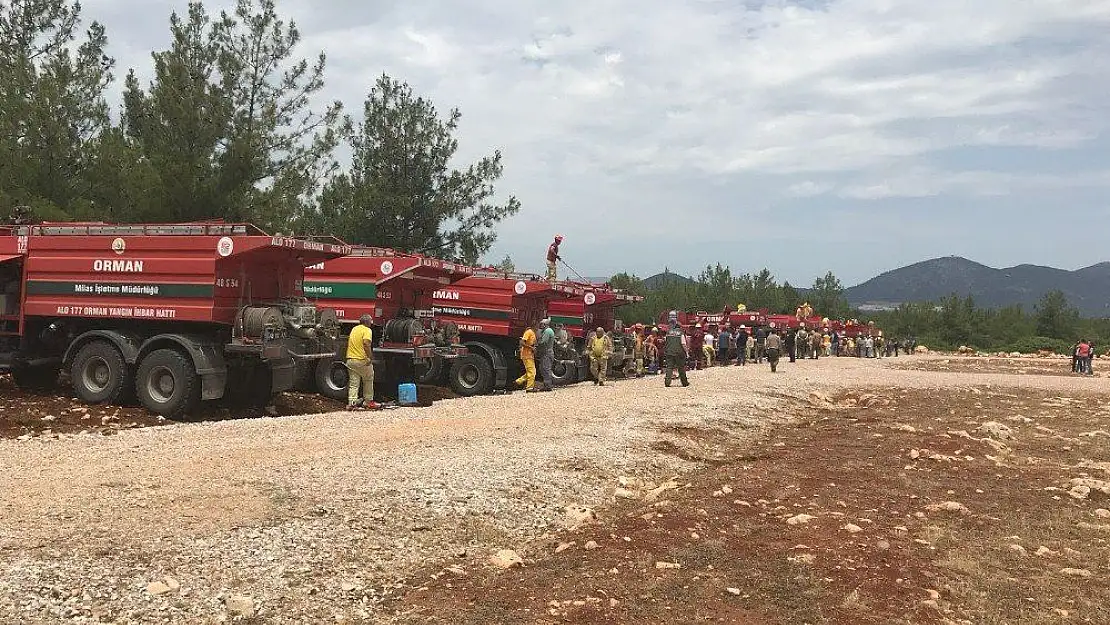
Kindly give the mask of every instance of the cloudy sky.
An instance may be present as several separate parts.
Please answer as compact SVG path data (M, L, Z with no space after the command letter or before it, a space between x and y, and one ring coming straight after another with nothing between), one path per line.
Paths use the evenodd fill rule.
M667 267L687 274L718 260L742 272L768 267L781 278L803 286L830 269L850 285L897 266L937 256L962 255L996 267L1029 262L1073 269L1109 259L1110 204L1110 0L456 0L278 0L279 8L303 30L305 57L322 50L328 54L327 95L355 110L382 71L407 81L443 109L461 108L460 158L473 159L500 148L507 164L500 189L521 199L522 213L504 224L490 260L510 254L519 267L538 270L550 235L564 233L564 257L588 277L627 271L646 276ZM149 75L149 50L168 46L168 14L185 8L184 0L84 0L85 16L105 23L122 75L129 66ZM233 4L225 0L205 2L214 9Z

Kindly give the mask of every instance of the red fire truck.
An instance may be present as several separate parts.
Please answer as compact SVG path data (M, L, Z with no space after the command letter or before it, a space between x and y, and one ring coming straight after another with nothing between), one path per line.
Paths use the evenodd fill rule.
M432 313L434 292L473 274L473 269L467 266L385 248L356 246L348 256L307 267L304 292L320 306L334 309L345 329L343 336L337 343L335 357L321 361L312 372L304 371L301 375L302 381L313 380L312 386L323 395L336 399L345 399L348 371L345 365L346 336L363 314L370 314L374 321L375 377L387 381L411 378L418 383L433 384L440 381L447 364L466 354L466 348L458 344L458 330L453 323L438 323Z
M458 358L448 372L448 382L455 392L464 396L484 394L496 389L504 389L523 369L518 357L519 340L525 329L547 315L549 303L556 298L582 298L585 292L579 287L562 283L551 284L536 275L503 272L479 268L474 274L434 293L433 314L438 322L454 323L459 331L461 343L469 350L469 354ZM566 362L557 360L554 369L558 384L577 377L577 360Z
M10 371L19 386L33 390L53 387L62 368L67 370L77 397L88 403L121 402L133 394L152 412L169 417L185 414L200 401L226 397L252 403L268 401L270 395L293 387L295 361L328 357L339 326L334 312L318 309L302 297L303 267L347 254L350 247L269 235L248 224L209 223L122 225L98 223L45 223L0 227L0 370Z
M575 379L566 378L560 381L566 383L587 379L590 365L584 354L587 339L598 326L611 335L615 349L607 367L613 372L630 372L634 362L634 341L625 334L625 326L616 317L617 309L622 306L639 301L644 298L613 289L608 285L572 283L585 292L581 297L569 297L552 300L549 304L549 313L553 324L562 324L566 331L566 336L557 341L556 357L559 362L577 360Z

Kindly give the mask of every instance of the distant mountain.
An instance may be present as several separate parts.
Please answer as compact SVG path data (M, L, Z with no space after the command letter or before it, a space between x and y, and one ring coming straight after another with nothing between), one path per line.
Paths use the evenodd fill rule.
M692 283L696 281L685 276L669 272L665 272L656 274L642 280L643 286L647 289L656 289L660 287L665 283L669 281L684 283Z
M972 295L977 305L995 308L1019 303L1029 312L1046 292L1059 288L1071 303L1086 317L1110 317L1110 261L1073 271L1026 264L998 270L961 257L953 256L928 260L886 272L859 285L846 289L845 295L851 305L866 309L890 308L905 302L934 301L955 293L961 296Z

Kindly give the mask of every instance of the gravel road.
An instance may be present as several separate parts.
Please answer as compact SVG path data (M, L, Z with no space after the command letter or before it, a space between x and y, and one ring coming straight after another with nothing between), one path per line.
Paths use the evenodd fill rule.
M880 361L826 359L789 365L773 376L766 366L716 368L692 374L693 387L664 388L660 377L615 382L601 389L585 383L549 394L499 396L443 401L430 408L187 424L125 431L116 436L80 435L56 439L0 440L0 622L216 623L256 612L256 623L362 622L379 616L402 580L429 563L474 565L496 549L514 548L527 558L529 544L558 526L566 505L590 505L603 514L621 475L656 483L699 466L680 457L711 456L711 449L689 454L662 453L658 442L670 439L673 449L698 445L680 435L683 426L724 429L739 437L753 437L805 409L810 392L872 386L943 389L955 384L1021 385L1072 392L1104 389L1103 379L893 370Z

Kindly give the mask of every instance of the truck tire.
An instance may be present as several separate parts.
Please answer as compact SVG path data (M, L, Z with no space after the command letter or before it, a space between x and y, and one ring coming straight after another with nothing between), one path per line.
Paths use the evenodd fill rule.
M14 368L11 372L16 386L24 391L35 392L45 392L54 390L57 384L60 367L44 365L42 366L23 366Z
M117 348L106 341L97 340L88 343L81 348L71 362L70 371L71 382L74 392L82 401L92 404L110 403L119 404L127 396L133 382L130 368Z
M492 388L494 375L492 366L488 360L478 354L468 354L459 357L453 362L448 374L450 388L457 394L464 397L469 397L488 393Z
M573 364L567 364L566 361L557 360L553 363L552 370L552 374L554 381L557 386L562 386L572 384L577 382L577 366Z
M169 418L175 418L186 414L199 403L201 386L199 377L191 360L179 351L172 349L160 349L152 352L142 359L139 365L135 381L135 388L139 401L151 412Z
M347 401L347 388L349 377L349 372L344 361L337 358L324 358L317 363L315 373L315 386L318 393L328 398L339 401Z

